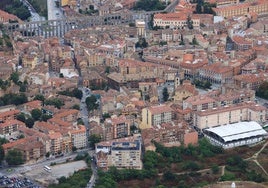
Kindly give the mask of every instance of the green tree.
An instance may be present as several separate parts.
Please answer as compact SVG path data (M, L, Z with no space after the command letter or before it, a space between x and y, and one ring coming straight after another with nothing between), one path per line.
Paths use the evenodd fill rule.
M166 181L170 181L175 179L176 178L175 174L174 174L170 171L168 171L164 173L163 176L164 180Z
M4 155L4 150L2 146L2 145L9 142L7 139L3 138L0 137L0 164L2 161L2 159L3 161L5 156Z
M77 150L77 149L74 145L72 148L72 152L76 152Z
M267 93L268 89L268 82L266 81L264 82L263 82L257 90L256 92L256 96L266 99L268 99L268 91Z
M104 113L102 116L102 117L104 120L111 117L112 116L108 113Z
M163 98L163 99L165 102L169 99L169 95L168 91L166 87L165 86L162 92Z
M89 136L89 141L90 147L95 149L95 144L100 142L101 140L101 136L99 135L93 134Z
M47 152L45 156L47 159L50 155L50 152Z
M77 99L81 99L83 96L83 92L77 88L73 89L72 92L73 96L77 98Z
M18 120L24 122L26 121L25 114L21 113L17 115L16 118Z
M198 45L198 43L195 37L192 39L192 45Z
M188 16L187 19L187 26L189 29L193 29L193 22L190 16Z
M80 110L80 105L78 104L76 104L72 106L72 109Z
M95 95L92 95L86 98L86 104L89 111L94 111L92 110L98 109L99 105L97 102L97 99Z
M45 100L44 104L45 102L45 105L52 105L59 109L64 105L64 101L63 103L60 99L56 98L52 98L54 99L49 99Z
M135 45L136 48L144 48L148 47L148 43L145 38L139 38L139 40Z
M5 156L4 154L4 150L1 144L0 146L0 164L2 162Z
M105 71L105 73L109 74L110 72L110 66L106 66Z
M39 100L44 102L45 101L45 97L41 94L37 94L34 98L34 100Z
M213 173L213 174L217 174L219 171L219 166L215 164L213 164L211 168L211 169Z
M22 92L26 92L27 87L26 86L25 84L21 84L20 87L19 91Z
M35 121L40 120L40 119L42 115L42 111L39 109L34 109L31 111L31 115L32 117Z
M18 72L13 72L10 76L10 80L14 81L13 82L13 83L18 84L19 79L19 75Z
M34 124L34 119L30 117L27 119L26 119L25 123L28 128L32 128Z
M235 180L236 177L235 176L233 173L225 173L224 175L220 177L220 181L230 181Z
M24 163L25 162L21 151L14 149L13 150L9 150L7 153L6 157L5 158L6 162L10 165L19 165Z

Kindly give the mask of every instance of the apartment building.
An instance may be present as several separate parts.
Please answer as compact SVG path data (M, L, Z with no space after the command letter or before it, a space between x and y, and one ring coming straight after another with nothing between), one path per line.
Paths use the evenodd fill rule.
M33 109L37 109L41 110L43 103L42 101L38 100L33 100L35 101L31 101L23 104L23 110L30 113Z
M15 139L19 135L19 131L18 131L20 126L24 126L26 125L22 122L17 120L8 120L3 123L0 123L0 137L3 137L9 140L10 138Z
M123 169L125 168L130 169L142 169L142 164L141 157L142 153L141 146L141 138L139 137L134 136L132 137L128 137L114 140L97 143L95 148L97 165L99 169L100 168L107 171L110 166L115 166L116 168Z
M256 104L252 102L248 102L244 103L231 105L228 105L221 107L214 108L200 111L194 112L193 119L193 125L199 129L201 130L205 128L209 128L217 126L235 123L243 121L254 121L259 123L262 124L267 121L267 109L263 106Z
M239 36L235 35L237 36L233 36L232 40L234 43L234 48L235 50L239 50L243 51L248 50L252 48L253 48L253 41L248 39L248 40L243 37Z
M5 80L7 80L10 76L12 74L13 70L12 64L8 64L3 62L0 62L1 69L0 70L0 79Z
M267 80L268 75L261 73L257 74L244 74L238 75L234 77L234 84L240 88L248 89L253 90L255 90L259 88L262 83L266 80Z
M70 133L72 142L72 146L78 149L86 148L87 144L86 127L82 125L80 125L76 128L78 129L71 130Z
M141 81L146 82L150 82L155 81L155 79L160 77L161 78L165 69L165 67L161 65L157 65L152 63L138 61L130 59L124 59L119 61L118 67L119 69L118 73L114 72L110 74L107 76L108 82L109 85L113 88L117 90L119 90L121 85L122 86L127 86L135 88L138 88L138 83Z
M15 142L10 142L2 145L4 150L4 153L7 154L9 150L16 149L20 151L21 151L23 159L27 162L31 161L35 161L36 163L36 160L44 158L45 154L46 156L45 146L43 142L36 136L30 136L32 137L28 137L14 141Z
M53 133L49 133L48 135L51 141L51 146L50 151L52 155L56 155L62 152L62 143L63 137L61 133L59 132L55 132Z
M187 53L183 55L183 60L180 64L180 66L182 70L184 73L185 78L191 78L189 79L197 78L199 74L199 69L203 67L203 66L208 64L208 59L203 57L204 54L202 53L190 54L192 53Z
M194 111L198 111L210 109L222 106L236 104L251 101L253 102L255 99L255 91L246 89L240 89L229 87L223 86L221 90L215 90L206 94L207 95L199 95L190 97L183 101L183 109L185 109L189 108Z
M255 0L251 1L248 1L246 2L233 5L227 6L218 7L213 9L215 11L216 15L228 18L228 17L239 16L243 16L253 12L254 13L261 15L267 14L268 10L268 1L264 0Z
M206 65L204 66L199 69L199 77L201 80L205 80L211 82L209 83L214 83L218 84L227 83L231 82L231 81L233 77L233 69L231 66L225 65L222 63L212 63L214 64Z
M162 144L168 147L184 145L187 146L190 144L194 144L193 145L197 144L198 140L198 136L197 132L193 129L192 129L183 123L181 122L177 124L173 122L169 123L162 123L161 125L155 126L150 127L152 128L144 129L142 131L142 137L144 145L146 150L151 148L152 146L152 140Z
M190 18L193 24L194 29L195 28L199 28L200 26L200 20L198 16L194 14L193 15L189 15L184 13L175 12L177 13L159 13L154 15L153 22L154 26L157 26L165 28L165 27L176 28L183 28L187 27L187 20Z
M166 105L159 105L157 106L153 106L142 109L142 121L140 125L140 128L143 129L150 128L153 126L159 125L163 123L168 123L172 121L173 116L173 112L172 108Z
M69 109L61 111L60 112L56 114L55 113L53 117L61 120L72 124L76 124L77 122L77 120L79 116L79 110L73 109Z
M104 123L105 131L105 140L109 140L114 139L125 137L130 135L130 121L125 117L127 116L122 115L118 117L114 117L106 119Z
M239 0L206 0L203 2L207 2L213 4L215 3L216 5L216 7L224 6L229 5L238 4L239 2Z
M20 110L12 109L14 110L5 111L0 113L0 122L5 122L7 120L12 120L16 119L16 117L20 112Z

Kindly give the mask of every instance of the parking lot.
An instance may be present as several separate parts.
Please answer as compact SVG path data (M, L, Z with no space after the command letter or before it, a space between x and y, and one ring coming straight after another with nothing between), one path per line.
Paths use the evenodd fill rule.
M51 168L51 172L45 171L42 166L42 169L41 167L33 169L32 170L25 173L25 174L27 177L31 177L37 182L45 186L52 183L58 183L57 179L63 176L67 177L71 176L74 172L79 170L82 169L87 168L87 164L83 161L75 161L73 162L65 163L52 166L48 166Z
M31 188L41 188L41 187L37 185L30 180L26 178L6 177L8 176L0 176L0 187L11 188L26 188L24 187Z

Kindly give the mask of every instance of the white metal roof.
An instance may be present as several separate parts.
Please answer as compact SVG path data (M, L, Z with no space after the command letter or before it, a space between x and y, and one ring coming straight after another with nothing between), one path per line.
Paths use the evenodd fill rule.
M250 122L241 122L233 124L230 124L212 128L207 129L206 131L208 131L218 135L219 136L226 142L230 141L235 140L252 137L253 136L264 135L268 133L256 122L252 121Z

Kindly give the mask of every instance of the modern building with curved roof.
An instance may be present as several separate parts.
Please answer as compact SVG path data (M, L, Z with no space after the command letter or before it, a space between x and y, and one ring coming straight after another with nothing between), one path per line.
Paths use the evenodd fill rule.
M236 147L244 145L250 145L258 142L262 140L266 137L268 136L268 134L257 122L251 121L249 122L239 122L237 123L224 125L203 130L204 135L209 139L212 144L220 146L224 148L225 149Z

